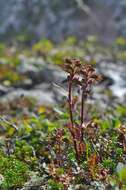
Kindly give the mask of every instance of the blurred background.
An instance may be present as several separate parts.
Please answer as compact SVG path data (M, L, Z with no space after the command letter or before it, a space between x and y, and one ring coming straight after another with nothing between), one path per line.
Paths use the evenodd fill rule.
M116 1L118 0L69 0L71 1L63 0L65 1L59 0L10 0L6 1L0 0L0 40L11 40L19 35L23 35L33 41L42 38L48 38L56 42L58 42L71 35L75 35L77 38L82 39L88 35L96 35L102 40L110 44L116 37L121 35L125 37L126 33L126 22L125 18L126 14L126 1L124 0Z
M92 99L94 101L102 102L102 106L106 107L109 105L116 103L124 106L126 102L126 49L126 0L116 0L50 0L7 0L9 1L0 0L0 90L1 112L5 111L6 109L10 111L10 108L6 107L3 102L9 103L22 95L34 97L41 104L54 104L61 101L64 96L65 98L65 91L62 92L61 87L66 87L62 83L66 76L65 74L60 68L65 57L77 57L81 59L86 63L93 64L96 68L103 76L103 80L100 85L100 87L96 87L94 95ZM125 112L125 108L121 109Z

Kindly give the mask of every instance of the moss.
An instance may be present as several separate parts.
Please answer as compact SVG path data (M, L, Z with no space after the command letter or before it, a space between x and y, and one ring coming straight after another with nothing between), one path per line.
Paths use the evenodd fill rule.
M4 179L1 186L2 186L3 189L8 189L13 188L22 187L25 182L27 181L29 174L29 170L28 165L12 157L8 157L0 156L0 173L3 177Z

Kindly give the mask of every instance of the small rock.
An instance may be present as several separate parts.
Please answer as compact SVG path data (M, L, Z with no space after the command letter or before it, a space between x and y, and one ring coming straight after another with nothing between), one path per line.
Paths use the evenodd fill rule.
M2 96L8 93L9 89L8 88L1 85L0 86L0 96Z
M118 174L123 168L126 168L126 165L120 162L117 164L116 170Z
M7 101L12 101L17 98L21 97L22 95L25 96L32 97L36 99L38 103L46 105L50 105L51 103L51 105L55 103L55 101L53 97L53 93L49 91L46 91L42 89L35 89L29 90L17 89L14 91L9 93L0 99L0 101L6 102Z
M4 179L3 175L0 174L0 185L3 183Z

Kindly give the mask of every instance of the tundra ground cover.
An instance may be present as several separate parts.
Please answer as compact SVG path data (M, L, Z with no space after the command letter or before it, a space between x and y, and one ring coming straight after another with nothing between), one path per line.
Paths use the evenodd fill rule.
M112 61L114 62L125 61L125 48L126 44L124 39L118 39L111 49L98 44L97 40L93 37L88 38L85 42L79 44L75 38L71 37L59 45L55 45L51 42L47 40L41 41L33 45L32 48L24 47L21 43L20 46L6 47L1 44L0 71L0 90L1 94L0 105L0 189L26 189L59 190L76 189L80 190L89 189L126 189L126 130L125 126L126 120L126 108L125 101L114 96L108 84L107 89L104 85L106 71L103 73L99 73L97 66L104 61L108 64ZM36 90L36 85L40 85L42 82L52 84L52 79L44 78L44 72L39 72L49 66L47 74L50 68L63 68L69 75L65 74L64 80L61 85L56 83L55 87L63 91L66 95L60 97L59 92L56 96L58 101L53 104L45 104L37 100L37 93L36 98L32 96L31 89ZM30 91L30 95L21 94L13 97L10 93L22 89ZM98 85L101 90L97 92L91 93L91 85L98 80ZM68 59L64 62L64 57L77 57L77 59ZM100 80L99 74L104 74L101 83ZM107 83L112 83L111 79L107 79ZM93 98L96 93L97 99ZM49 85L49 92L52 89Z

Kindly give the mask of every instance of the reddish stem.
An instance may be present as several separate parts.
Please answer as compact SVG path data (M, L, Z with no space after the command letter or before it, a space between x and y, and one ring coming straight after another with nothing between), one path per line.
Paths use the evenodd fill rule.
M68 99L69 107L70 119L72 127L74 127L73 115L72 108L72 78L70 82L69 80L68 87ZM79 164L79 156L77 147L77 143L75 139L74 134L73 135L72 131L70 131L73 138L74 150L75 148L76 155L76 159Z
M84 90L82 90L81 104L81 139L83 142L83 130L82 126L84 121Z
M81 104L81 126L83 124L84 120L84 90L82 91Z
M73 139L75 152L76 154L76 159L79 165L79 160L80 162L78 151L77 147L77 143L75 139Z
M73 127L73 119L72 106L72 83L73 82L69 81L68 88L68 94L69 92L68 96L69 110L70 118L71 124Z

